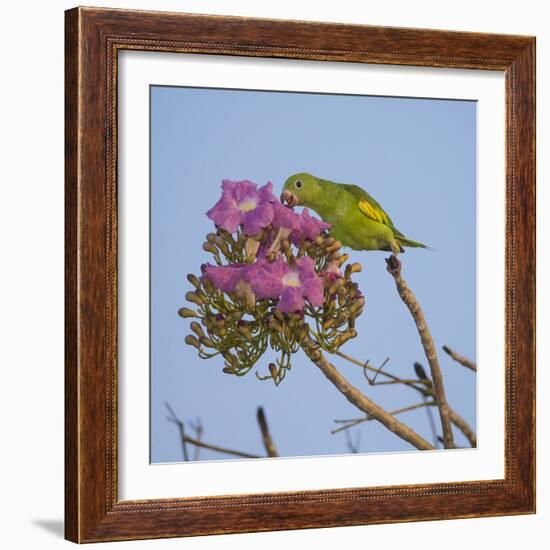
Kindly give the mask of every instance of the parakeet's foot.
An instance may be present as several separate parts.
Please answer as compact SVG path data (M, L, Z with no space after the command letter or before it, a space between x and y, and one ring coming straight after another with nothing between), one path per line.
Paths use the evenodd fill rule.
M402 246L398 245L397 245L399 249L397 250L396 246L393 246L388 244L388 245L384 247L379 249L380 250L389 252L393 252L394 254L403 253L405 252L405 250Z
M397 256L400 253L405 251L403 249L397 242L393 241L389 243L393 255Z
M401 263L400 261L395 254L393 254L388 258L386 258L387 269L390 274L395 277L396 276L400 275L401 271Z

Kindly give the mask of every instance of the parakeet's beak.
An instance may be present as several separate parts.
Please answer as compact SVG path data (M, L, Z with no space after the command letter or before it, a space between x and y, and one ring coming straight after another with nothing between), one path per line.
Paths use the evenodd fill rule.
M284 190L281 195L280 200L282 204L286 204L292 208L297 205L299 204L299 198L294 194L287 190Z

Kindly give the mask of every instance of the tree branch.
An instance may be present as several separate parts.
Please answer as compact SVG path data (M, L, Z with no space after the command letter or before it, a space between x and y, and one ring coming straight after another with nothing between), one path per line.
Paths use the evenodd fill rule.
M452 359L467 368L477 373L477 365L465 357L459 354L447 346L445 344L442 348Z
M232 455L247 458L262 458L261 456L209 444L202 441L203 427L201 422L197 419L197 424L192 426L198 436L195 438L188 436L185 432L184 422L179 419L168 402L165 402L165 406L169 412L170 415L167 419L178 427L181 441L184 461L189 461L189 455L187 449L187 443L195 446L194 460L198 460L199 455L197 451L201 448L207 449L224 454Z
M262 435L263 443L267 453L268 457L278 457L279 454L271 436L268 426L266 418L263 407L259 406L257 410L257 418L258 422Z
M189 458L185 440L185 432L184 423L177 416L172 408L168 402L165 402L165 406L167 409L170 415L168 418L168 420L177 426L179 431L180 436L180 440L182 447L183 460L188 462Z
M395 375L386 371L381 371L362 362L357 359L342 352L339 351L334 354L356 365L374 372L379 372L379 374L392 380L396 383L401 383L416 390L424 397L435 397L433 389L421 387L414 384L407 380L402 379ZM459 429L468 440L472 447L477 447L476 434L466 422L454 409L450 408L450 412L451 420L455 426Z
M432 445L409 427L401 422L374 402L367 397L355 387L350 384L339 372L324 356L314 341L310 338L302 343L305 352L312 361L335 386L346 398L352 404L367 414L377 420L388 429L420 450L431 450L435 448Z
M394 279L398 293L402 300L408 308L414 320L430 367L433 387L439 410L445 448L454 448L454 440L450 416L450 412L445 393L442 375L438 360L435 346L421 307L414 294L407 285L401 274L401 263L394 254L386 260L387 264L387 269Z
M226 448L215 445L209 444L197 439L193 438L189 436L184 436L185 442L199 447L211 450L217 452L225 454L237 456L247 458L263 458L259 455L256 455L231 449Z
M336 423L346 423L346 425L342 426L331 431L331 434L335 434L341 431L348 429L364 422L370 421L374 419L372 416L368 415L368 416L360 418L355 419L341 420L335 420ZM395 415L425 407L436 405L436 402L424 402L405 407L391 411L387 414Z
M418 385L419 384L426 385L419 381L413 382L409 380L405 380L386 371L383 371L378 368L371 367L367 362L363 363L357 359L352 357L341 351L338 351L334 354L344 359L365 369L385 377L392 380L396 383L400 383L417 390L425 396L429 396L433 393L426 388Z
M198 441L202 441L202 438L204 430L200 418L197 418L196 423L190 423L192 428L195 432L195 437ZM200 457L200 453L201 447L199 446L195 446L195 450L193 458L194 461L198 461Z
M361 438L361 433L359 430L356 434L356 437L354 442L348 430L345 432L346 440L346 445L350 453L355 454L359 453L360 444Z

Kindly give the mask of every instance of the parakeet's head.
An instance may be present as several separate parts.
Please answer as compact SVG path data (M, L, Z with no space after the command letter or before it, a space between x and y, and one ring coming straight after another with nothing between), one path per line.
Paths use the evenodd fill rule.
M314 176L308 173L303 172L292 175L285 182L281 196L281 202L286 203L292 207L298 205L308 206L312 207L315 200L318 197L322 190L319 180Z

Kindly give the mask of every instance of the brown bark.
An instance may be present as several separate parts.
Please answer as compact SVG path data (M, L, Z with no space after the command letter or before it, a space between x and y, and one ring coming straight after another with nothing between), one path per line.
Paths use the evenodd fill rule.
M445 393L442 375L434 343L421 307L414 294L410 289L401 274L401 263L394 254L386 260L388 272L393 276L396 286L399 295L409 310L413 318L417 328L431 372L434 392L438 405L443 434L443 439L445 448L455 448L450 415L450 409L448 405Z

